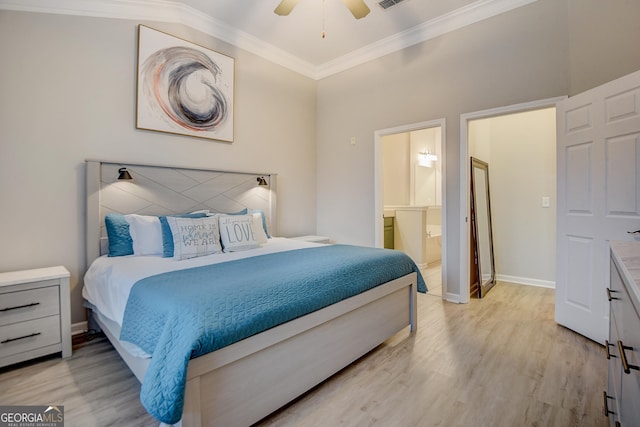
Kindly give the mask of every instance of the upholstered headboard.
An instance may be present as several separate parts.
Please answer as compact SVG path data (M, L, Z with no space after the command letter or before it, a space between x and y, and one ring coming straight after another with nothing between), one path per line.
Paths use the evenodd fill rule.
M108 213L155 215L165 215L183 213L206 209L216 212L236 212L245 208L264 210L270 234L277 235L276 224L276 174L235 172L110 162L87 160L86 166L87 240L86 256L87 266L96 258L106 252L107 245L104 218ZM118 170L123 167L127 168L133 180L118 180ZM258 180L262 176L268 185L259 185Z

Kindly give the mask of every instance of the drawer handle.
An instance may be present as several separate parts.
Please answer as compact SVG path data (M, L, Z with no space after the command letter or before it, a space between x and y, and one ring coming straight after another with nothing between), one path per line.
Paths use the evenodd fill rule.
M608 409L608 399L615 400L615 398L610 396L608 396L606 391L603 392L604 402L604 408L603 412L605 417L609 417L610 414L614 414L616 413Z
M33 303L17 306L0 309L0 312L4 312L14 310L30 307L39 305L41 303L37 302L34 302L36 303Z
M630 374L631 369L636 370L640 370L640 367L633 365L628 364L625 352L625 350L633 350L633 347L625 346L623 345L622 341L618 340L618 346L624 372L627 374Z
M609 289L611 288L606 288L607 298L610 303L613 300L617 300L620 298L612 297L612 295L610 294L618 292L614 290Z
M610 353L609 348L614 346L615 345L608 342L610 341L606 340L605 341L605 345L607 356L607 360L608 360L612 357L616 358L617 356L613 354Z
M0 344L5 344L7 343L16 341L29 338L40 335L42 334L39 332L35 333L32 333L32 334L20 337L7 339L3 341L0 342Z

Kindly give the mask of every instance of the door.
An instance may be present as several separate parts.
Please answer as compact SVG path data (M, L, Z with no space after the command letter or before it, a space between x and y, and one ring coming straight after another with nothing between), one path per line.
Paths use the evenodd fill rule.
M634 240L627 232L640 229L640 71L629 75L560 102L557 106L557 258L555 318L557 322L599 343L604 343L608 330L608 308L605 291L609 281L609 240Z

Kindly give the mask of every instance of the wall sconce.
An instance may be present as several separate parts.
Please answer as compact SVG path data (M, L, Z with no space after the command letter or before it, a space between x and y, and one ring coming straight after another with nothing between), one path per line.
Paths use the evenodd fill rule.
M268 186L268 183L264 177L258 177L257 180L259 186Z
M133 179L131 175L128 171L126 167L123 167L118 170L118 172L119 174L117 179L120 180L131 180Z
M437 160L437 156L434 154L430 153L427 151L418 154L418 163L420 166L429 167L433 167L433 162Z

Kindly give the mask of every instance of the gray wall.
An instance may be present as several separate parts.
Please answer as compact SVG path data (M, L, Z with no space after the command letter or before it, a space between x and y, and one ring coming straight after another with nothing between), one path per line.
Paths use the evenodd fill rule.
M236 58L235 142L230 144L135 129L135 74L137 21L0 11L0 73L0 232L3 244L0 250L0 271L64 264L72 273L73 322L84 320L79 287L84 268L84 162L86 158L279 173L279 231L286 236L318 232L344 243L374 245L373 137L376 130L446 117L448 231L448 270L449 292L459 292L459 239L461 226L459 194L459 120L462 113L580 92L640 68L639 38L640 1L631 0L541 0L529 5L316 82L184 26L147 22L149 26L163 30ZM350 136L356 136L356 145L350 145Z
M460 114L577 93L640 69L640 29L636 19L640 14L640 3L636 0L540 0L536 2L324 79L318 84L318 233L330 235L335 241L374 245L374 131L441 118L446 118L447 250L448 293L459 294L461 290L459 272L461 259L459 245L460 233L463 229L463 219L460 214ZM350 136L356 136L357 145L349 145Z
M281 235L314 234L316 225L315 186L316 82L184 26L158 23L145 23L236 58L235 142L231 144L189 137L135 129L135 104L137 37L137 21L0 11L0 154L0 235L3 243L0 249L0 272L56 265L65 265L72 273L72 322L85 320L81 296L81 281L84 270L85 224L84 159L95 159L220 169L278 173L279 207L278 229Z
M461 228L459 186L460 114L567 94L568 45L567 14L566 3L555 0L541 0L529 5L476 24L320 81L318 95L318 233L331 235L335 240L367 245L374 245L374 157L374 134L376 130L446 117L446 150L447 257L448 293L460 293L459 265L460 261L459 241ZM354 134L359 142L354 146L349 145L349 138Z
M638 70L640 66L640 0L567 0L569 15L568 23L570 48L569 53L569 88L568 95L572 96Z

